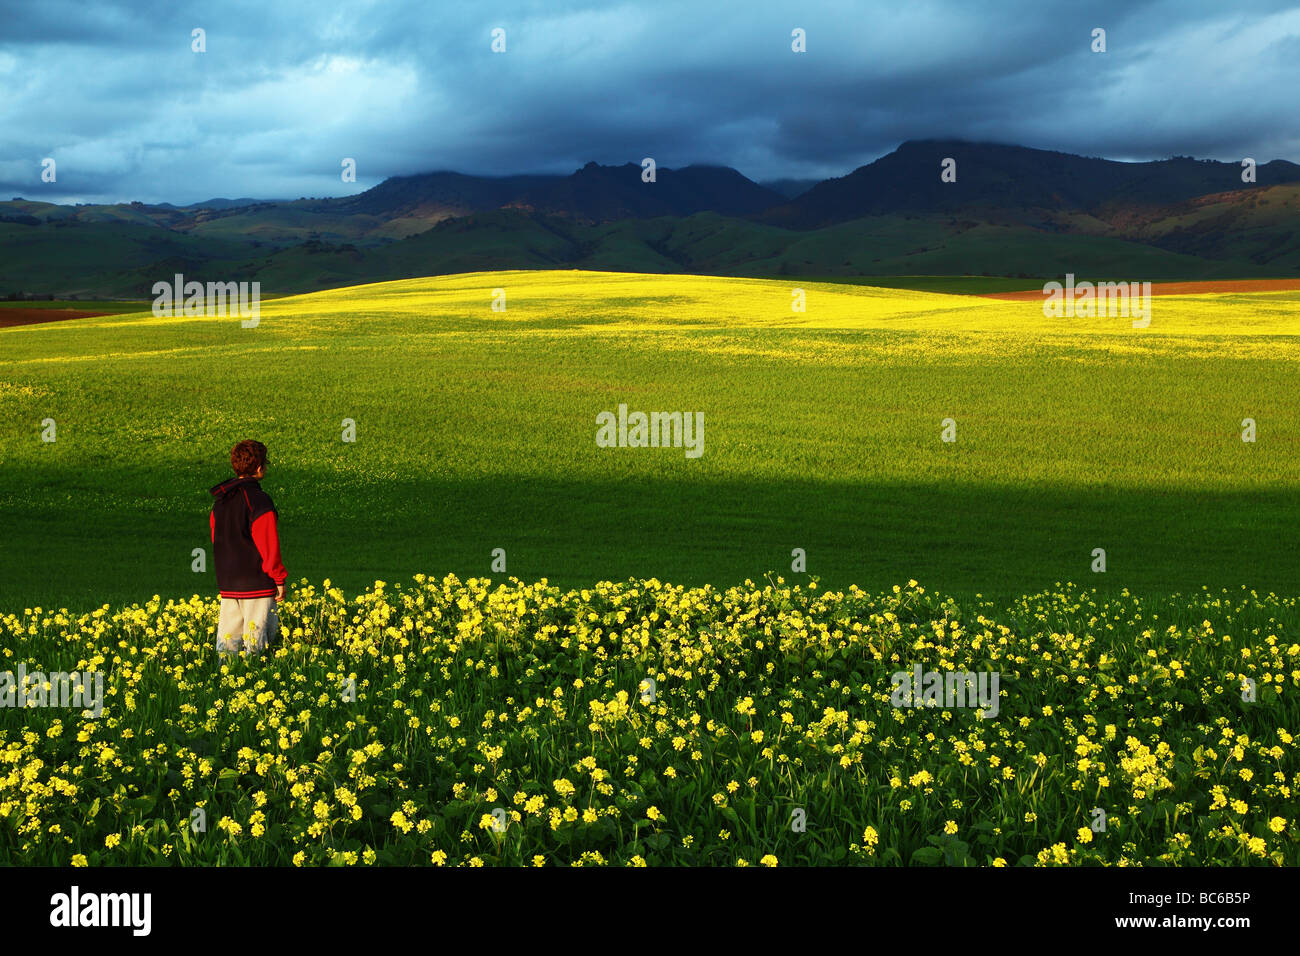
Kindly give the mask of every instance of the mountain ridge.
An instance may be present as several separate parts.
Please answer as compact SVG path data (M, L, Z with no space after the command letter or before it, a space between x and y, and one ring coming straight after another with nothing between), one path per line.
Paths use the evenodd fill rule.
M1235 164L1184 157L1129 163L1017 146L935 139L907 141L884 157L806 189L788 182L784 192L754 182L732 168L699 164L656 171L656 182L643 182L639 163L604 166L592 161L570 174L481 177L446 171L391 178L354 196L280 201L213 200L185 207L136 203L66 206L22 198L0 203L0 294L144 295L160 275L199 271L263 282L266 294L305 291L379 279L498 268L585 268L615 271L684 271L740 275L863 276L897 274L986 274L1048 278L1069 271L1162 279L1291 277L1300 273L1300 166L1280 159L1257 166L1257 183L1244 183ZM942 160L956 160L956 182L941 181Z

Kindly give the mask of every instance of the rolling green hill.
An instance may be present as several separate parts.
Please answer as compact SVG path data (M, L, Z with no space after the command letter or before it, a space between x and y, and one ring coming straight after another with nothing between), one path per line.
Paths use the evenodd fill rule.
M294 578L330 579L350 590L419 573L488 574L494 548L506 549L508 573L572 586L642 575L681 584L729 584L791 569L793 548L806 550L808 572L835 586L887 587L912 578L951 593L1015 596L1065 580L1155 594L1223 587L1292 588L1300 567L1292 537L1298 508L1300 292L1160 297L1150 329L1134 331L1127 320L1047 320L1038 304L807 281L808 311L792 312L789 281L570 271L457 275L356 287L267 302L256 330L231 319L156 319L147 313L0 329L1 609L67 601L75 605L212 591L212 572L192 572L193 549L207 547L207 489L225 476L228 447L245 436L266 441L274 464L266 484L281 509L285 560ZM596 415L619 407L705 413L704 452L597 447ZM1240 440L1244 417L1259 423L1256 443ZM1094 548L1107 550L1107 573L1092 573ZM45 419L57 422L57 442L40 441ZM357 442L342 442L343 419L356 421ZM956 442L941 441L943 419L956 421ZM495 288L506 290L506 312L490 309Z
M687 218L630 219L590 226L516 210L498 210L444 221L417 235L376 246L311 240L287 246L269 244L257 249L240 240L119 223L26 226L0 222L0 295L19 292L147 298L154 283L181 272L201 280L260 280L264 295L282 295L369 282L502 269L573 269L746 276L1020 275L1048 279L1071 272L1096 279L1165 281L1185 279L1285 277L1300 274L1300 248L1281 223L1256 227L1245 209L1237 212L1242 234L1258 237L1238 248L1220 240L1213 250L1229 257L1209 258L1157 245L1187 245L1187 229L1161 221L1144 225L1150 243L1117 236L1046 232L1023 225L995 225L945 217L882 216L802 232L704 212Z

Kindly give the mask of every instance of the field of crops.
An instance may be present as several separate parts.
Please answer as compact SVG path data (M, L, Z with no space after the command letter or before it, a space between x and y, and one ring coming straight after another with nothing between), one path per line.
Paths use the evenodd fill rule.
M124 315L0 329L0 504L7 544L0 552L0 609L66 605L78 609L214 590L211 569L196 573L194 549L207 547L208 488L226 476L229 446L248 436L268 443L272 465L265 486L280 507L283 553L291 575L333 580L351 595L376 580L403 580L420 571L491 574L494 550L505 551L506 574L576 587L633 577L725 587L773 571L791 574L794 548L825 586L882 589L915 576L957 595L1011 598L1067 580L1151 595L1241 584L1293 594L1300 567L1294 542L1300 391L1296 389L1300 292L1156 297L1150 327L1135 330L1127 318L1045 319L1038 304L856 285L749 279L572 272L520 272L449 276L372 285L265 302L257 328L242 329L238 319ZM631 410L703 413L704 452L597 447L596 417L626 403ZM792 289L806 290L806 312L792 311ZM1242 442L1243 419L1257 422L1257 441ZM1093 573L1095 549L1106 550L1106 573ZM355 421L355 443L343 442L343 419ZM57 441L42 442L46 419L56 422ZM945 418L954 421L954 442L942 441Z
M420 577L402 587L378 583L350 601L335 589L300 585L282 610L285 637L269 658L214 662L215 600L199 597L74 616L35 608L0 618L4 659L108 673L100 718L65 710L0 710L0 856L32 863L115 864L761 865L830 864L1132 865L1300 863L1296 809L1300 610L1295 599L1234 589L1145 602L1128 594L1109 598L1069 585L1000 607L942 599L914 583L877 595L769 582L723 590L634 581L567 591L549 585ZM890 675L915 668L999 673L1000 695L988 714L973 709L896 705Z
M0 672L103 674L102 709L0 706L0 857L37 863L494 864L1225 864L1296 865L1300 669L1296 457L1300 444L1300 292L1158 296L1147 329L1122 318L1045 318L1039 304L861 285L677 276L520 272L410 280L265 302L256 329L235 320L118 315L0 329L0 654ZM281 610L285 638L268 658L217 662L206 489L228 475L227 449L245 436L265 441L292 594ZM704 414L703 450L600 447L596 417L619 407ZM996 675L994 705L900 706L895 680L909 673Z

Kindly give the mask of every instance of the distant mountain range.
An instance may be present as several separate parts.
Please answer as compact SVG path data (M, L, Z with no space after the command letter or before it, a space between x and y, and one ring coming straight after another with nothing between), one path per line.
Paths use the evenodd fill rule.
M261 200L249 198L231 200L222 198L215 198L209 200L190 204L186 206L175 206L169 203L161 203L157 204L159 208L190 210L211 209L222 210L262 204L269 202L281 202L281 200Z
M331 208L344 213L369 215L390 219L413 218L435 221L496 209L512 208L594 224L622 219L688 215L708 211L739 217L756 215L787 199L784 195L753 182L729 167L699 166L657 170L655 183L642 182L642 167L632 163L610 168L591 162L569 176L521 176L490 178L443 172L392 178L353 198L331 201Z
M1181 157L1155 162L1125 163L1008 145L930 140L906 142L892 153L843 177L814 183L789 179L760 185L728 167L700 165L657 170L655 183L645 183L640 165L602 166L592 162L571 174L482 177L446 171L393 178L350 198L290 200L216 199L181 207L166 203L65 206L24 199L0 202L0 295L19 293L146 298L153 283L178 271L203 279L259 279L268 295L410 276L509 268L569 268L746 275L861 276L901 274L991 274L1050 278L1069 270L1099 278L1185 279L1300 275L1300 165L1277 159L1257 166L1255 183L1243 182L1241 165ZM942 162L955 160L956 182L941 181Z
M1241 165L1182 157L1153 162L1126 163L1014 146L943 141L908 141L892 153L841 178L825 180L785 205L765 211L763 221L805 230L861 217L902 213L982 213L989 216L1046 225L1059 222L1063 216L1083 214L1107 220L1127 210L1160 207L1204 196L1300 181L1300 165L1279 160L1257 166L1255 184L1242 183ZM956 182L940 181L941 162L949 158L955 160Z

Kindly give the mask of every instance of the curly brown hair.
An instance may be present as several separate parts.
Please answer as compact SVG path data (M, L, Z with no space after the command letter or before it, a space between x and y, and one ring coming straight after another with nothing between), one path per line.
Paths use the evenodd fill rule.
M264 467L267 461L267 450L265 445L255 440L241 440L231 449L230 458L231 465L237 477L250 477L256 474L259 469Z

